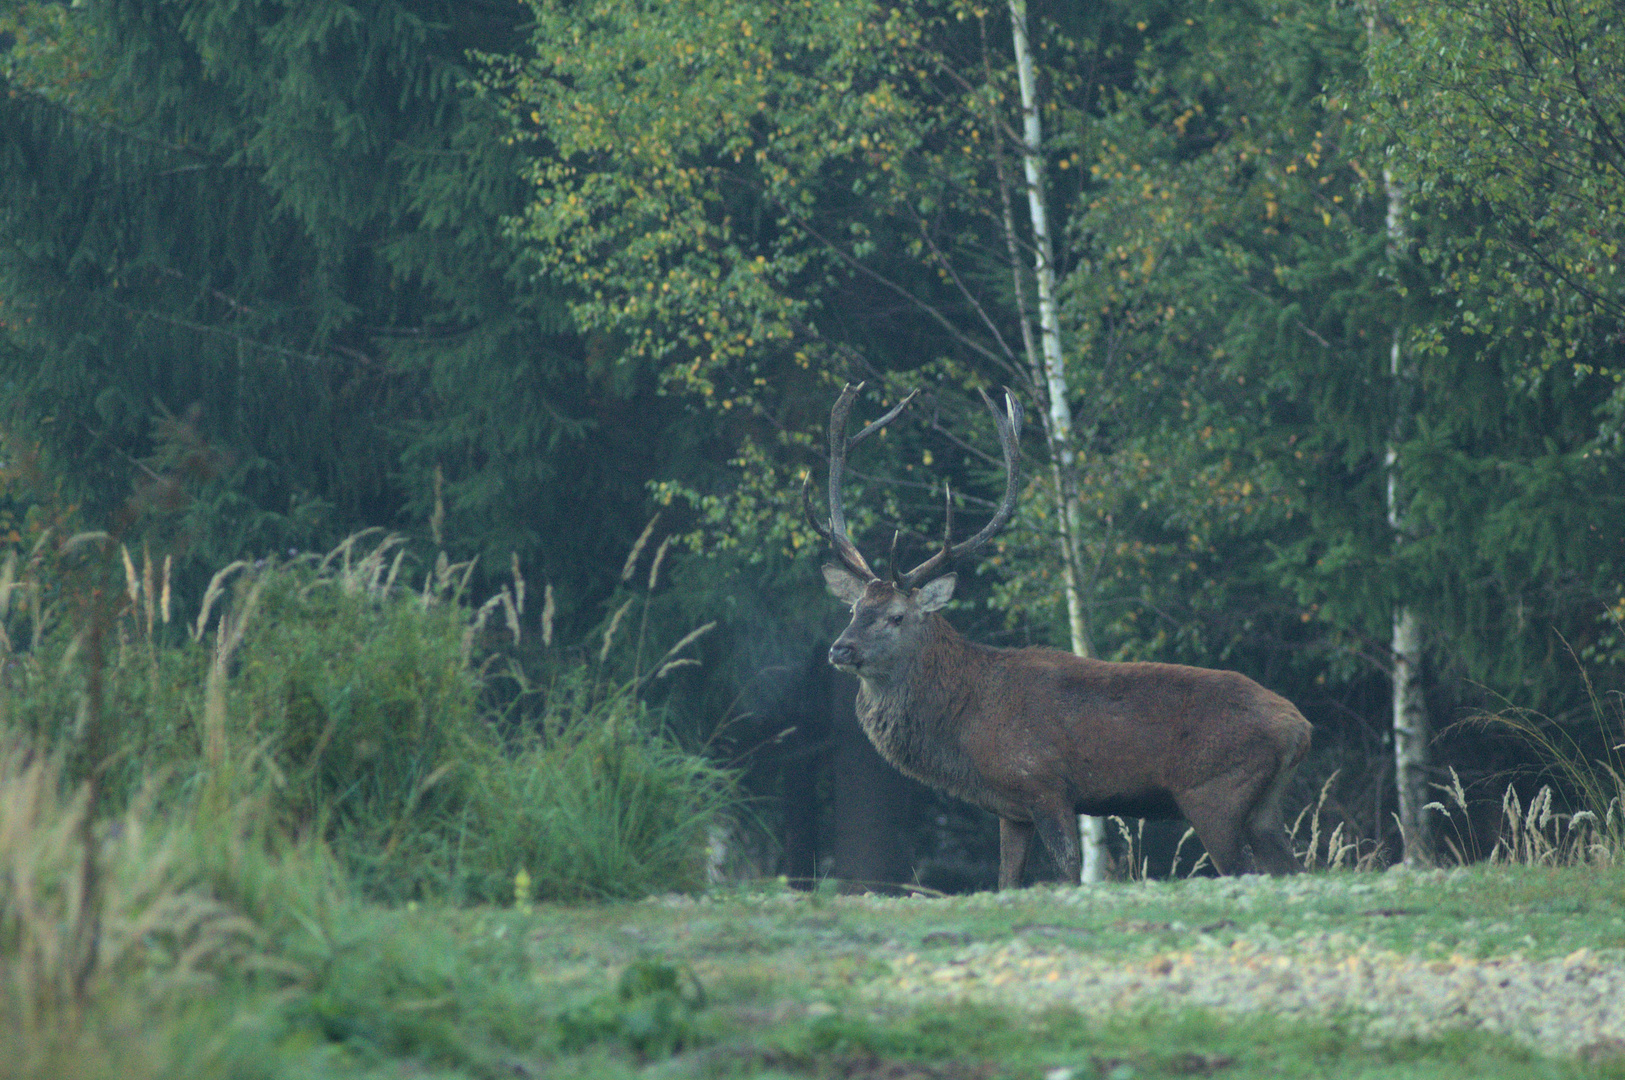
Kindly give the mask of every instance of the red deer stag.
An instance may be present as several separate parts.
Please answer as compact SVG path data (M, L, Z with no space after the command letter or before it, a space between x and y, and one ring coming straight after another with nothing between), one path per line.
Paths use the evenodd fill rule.
M987 526L963 542L953 544L951 499L943 547L918 567L887 582L874 573L847 535L840 488L847 451L900 414L914 395L849 439L845 426L861 384L844 388L830 416L829 522L817 522L804 486L806 517L841 560L822 568L830 592L853 609L851 622L828 651L831 664L861 679L857 707L860 723L879 752L903 773L999 816L1001 889L1019 885L1035 831L1070 883L1081 878L1078 814L1187 819L1220 873L1300 871L1285 834L1280 804L1287 784L1310 746L1311 727L1291 703L1240 673L1161 663L1105 662L1046 648L999 649L972 643L937 612L949 602L957 580L949 565L982 546L1006 524L1015 508L1021 408L1007 391L1007 413L982 394L997 424L1007 476L1004 497Z

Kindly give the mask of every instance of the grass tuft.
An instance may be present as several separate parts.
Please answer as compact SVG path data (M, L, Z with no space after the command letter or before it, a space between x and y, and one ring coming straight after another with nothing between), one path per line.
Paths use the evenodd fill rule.
M1530 748L1541 762L1540 773L1552 779L1538 789L1525 808L1512 785L1503 794L1500 833L1489 856L1491 861L1543 865L1588 865L1611 866L1625 864L1625 694L1598 695L1582 668L1590 704L1591 729L1584 732L1528 709L1509 708L1468 718L1464 723L1509 733ZM1466 815L1466 796L1453 772L1453 787L1438 786L1454 804L1454 810L1442 803L1429 804L1453 820L1456 809Z
M481 897L498 895L519 869L536 883L538 897L547 900L630 898L657 892L699 889L705 884L707 834L733 799L731 774L682 748L660 728L640 699L624 688L601 698L590 697L585 677L578 677L571 685L554 691L543 732L524 739L515 752L490 764L480 778L471 810L485 827L467 839L464 858L470 868L470 892Z

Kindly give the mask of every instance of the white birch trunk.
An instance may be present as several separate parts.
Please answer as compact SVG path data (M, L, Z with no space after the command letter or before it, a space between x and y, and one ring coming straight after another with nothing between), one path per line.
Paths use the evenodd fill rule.
M1025 0L1009 0L1023 120L1022 160L1033 238L1042 373L1048 394L1047 425L1055 484L1064 581L1072 649L1078 656L1089 657L1091 653L1081 592L1079 548L1079 507L1074 491L1076 459L1072 443L1072 420L1056 299L1052 241L1047 215L1042 154L1043 139L1033 58L1029 45ZM1104 825L1100 818L1080 816L1084 882L1103 881L1105 868Z
M1431 820L1427 814L1430 725L1423 694L1422 669L1423 622L1413 608L1400 604L1394 608L1391 641L1393 742L1398 811L1405 865L1414 867L1432 865L1434 853ZM1392 542L1397 551L1407 540L1407 526L1403 494L1398 483L1398 445L1409 424L1416 388L1416 373L1404 359L1400 326L1395 327L1391 344L1390 363L1391 388L1396 409L1385 459L1387 470L1386 504ZM1387 169L1384 173L1387 201L1387 232L1392 251L1397 258L1408 241L1405 229L1405 191Z

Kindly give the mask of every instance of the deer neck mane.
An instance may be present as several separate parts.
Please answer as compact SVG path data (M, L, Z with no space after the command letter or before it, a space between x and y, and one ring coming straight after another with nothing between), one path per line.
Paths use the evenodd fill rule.
M878 683L862 678L857 703L858 720L881 755L899 770L925 783L965 798L974 787L974 769L958 738L965 719L979 711L976 684L966 668L976 665L976 650L939 614L928 615L928 637L909 664Z

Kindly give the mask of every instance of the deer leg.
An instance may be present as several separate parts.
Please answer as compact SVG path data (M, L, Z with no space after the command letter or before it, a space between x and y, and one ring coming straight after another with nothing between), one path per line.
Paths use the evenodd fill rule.
M1302 865L1292 851L1286 833L1279 805L1294 770L1288 765L1274 778L1248 820L1247 829L1250 844L1257 868L1272 875L1301 873Z
M1256 824L1249 827L1250 845L1257 869L1272 875L1294 874L1302 871L1302 865L1292 851L1282 823L1277 820L1274 824Z
M1051 855L1060 872L1062 882L1072 885L1080 884L1082 859L1078 817L1068 808L1063 808L1056 813L1037 816L1035 826L1039 837Z
M1251 866L1243 845L1241 815L1238 811L1234 785L1230 778L1223 777L1175 797L1181 812L1195 830L1216 870L1223 875L1247 872Z
M1000 818L1000 861L998 885L1000 890L1019 887L1034 833L1034 823Z

